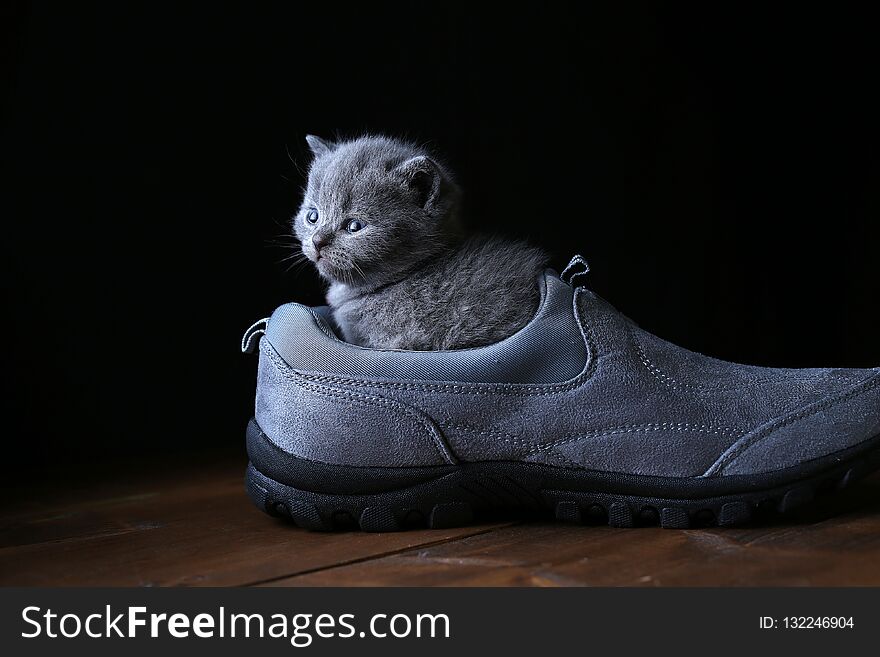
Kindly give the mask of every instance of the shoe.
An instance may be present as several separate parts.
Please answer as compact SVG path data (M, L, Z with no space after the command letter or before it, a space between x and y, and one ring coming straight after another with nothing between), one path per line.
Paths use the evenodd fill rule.
M255 417L247 427L247 490L258 508L311 529L349 527L372 531L462 525L484 511L553 512L559 520L603 523L623 527L651 524L677 528L745 523L758 511L770 508L785 512L810 500L816 491L845 486L880 465L880 369L775 369L733 364L691 352L648 334L583 285L587 262L577 256L561 276L549 270L540 278L541 303L534 319L517 333L497 343L479 348L430 352L367 349L340 341L327 308L288 303L247 330L242 350L260 350Z

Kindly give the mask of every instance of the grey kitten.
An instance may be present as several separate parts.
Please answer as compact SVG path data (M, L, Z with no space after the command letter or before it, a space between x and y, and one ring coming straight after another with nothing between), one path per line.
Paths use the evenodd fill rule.
M391 138L373 135L333 144L310 135L306 139L314 155L302 206L293 220L295 235L300 239L304 255L314 262L321 276L330 282L327 298L336 322L347 342L371 348L419 350L457 349L485 345L508 337L526 324L537 310L539 295L537 279L548 259L541 250L520 242L484 237L463 238L458 220L460 192L447 169L419 147Z

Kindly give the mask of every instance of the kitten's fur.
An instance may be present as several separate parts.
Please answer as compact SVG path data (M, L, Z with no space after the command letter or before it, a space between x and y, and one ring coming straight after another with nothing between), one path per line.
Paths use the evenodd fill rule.
M446 169L422 149L395 139L373 135L332 144L310 135L306 138L314 155L302 206L293 220L295 233L302 243L302 250L330 284L327 299L346 341L371 348L426 350L467 348L496 342L516 332L532 318L539 302L538 275L545 268L546 254L524 243L484 237L463 238L458 223L459 190ZM354 218L364 225L353 233L347 228ZM315 240L324 244L317 250Z

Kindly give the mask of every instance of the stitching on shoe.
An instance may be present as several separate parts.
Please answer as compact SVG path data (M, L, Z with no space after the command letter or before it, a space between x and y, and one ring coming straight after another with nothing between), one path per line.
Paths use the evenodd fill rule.
M627 425L584 433L570 434L555 440L537 445L524 454L531 455L543 451L547 451L559 446L587 438L600 438L608 436L630 433L639 433L655 431L670 431L708 433L716 435L727 436L740 435L742 431L736 428L718 427L707 425L694 425L687 423L659 423L655 424Z
M820 402L815 403L803 409L768 425L758 433L745 436L728 448L702 476L711 476L717 474L741 455L749 448L779 430L799 421L864 394L880 386L880 374L876 374L862 381L854 387L837 395Z
M644 367L661 383L674 390L683 389L694 393L728 391L741 387L740 384L720 384L701 386L695 386L681 382L666 373L650 359L640 341L633 331L631 325L627 324L626 329L639 355L639 359ZM753 380L744 385L753 386L758 384L778 382L775 377L765 377ZM804 379L796 379L793 381L801 381Z
M496 437L504 439L504 441L527 446L531 445L525 437L495 429L488 429L468 424L448 420L438 421L437 424L444 428L456 429L474 434L490 437Z
M495 429L484 429L471 425L456 423L449 421L443 421L437 423L444 428L452 428L480 435L499 438L514 445L527 448L522 456L534 454L540 451L547 451L560 445L586 438L596 438L627 433L658 431L700 432L732 437L742 435L744 429L736 427L717 427L709 425L694 425L687 423L653 423L624 425L602 428L593 431L566 434L552 441L535 445L526 438Z
M578 326L587 351L587 362L583 371L576 377L568 382L556 384L525 384L461 383L402 382L386 381L371 381L324 374L312 374L296 370L298 376L311 381L370 388L440 392L454 394L533 396L546 395L570 391L581 386L591 378L595 370L599 355L589 325L581 318L578 302L584 288L577 288L574 293L572 304Z
M437 430L427 421L397 401L354 392L339 390L299 380L302 376L294 370L290 369L283 360L271 346L264 346L265 341L261 341L260 346L261 353L265 354L276 371L281 375L303 389L326 396L342 398L371 407L379 404L387 406L410 418L423 427L430 437L435 448L443 460L450 464L456 464L457 461L453 453L438 434Z

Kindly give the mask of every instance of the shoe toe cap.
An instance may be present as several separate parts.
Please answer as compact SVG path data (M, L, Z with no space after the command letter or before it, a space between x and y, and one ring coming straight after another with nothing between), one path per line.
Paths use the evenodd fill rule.
M725 452L705 474L710 475L746 475L772 471L794 466L853 447L880 434L880 367L872 370L865 370L862 381L839 390L830 391L820 399L764 424L740 439Z

